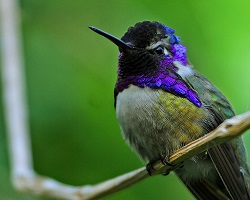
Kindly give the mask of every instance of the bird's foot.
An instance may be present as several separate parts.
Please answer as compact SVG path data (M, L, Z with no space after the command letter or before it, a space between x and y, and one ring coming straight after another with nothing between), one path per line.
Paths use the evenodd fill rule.
M169 163L169 158L167 157L163 158L161 158L161 160L162 164L166 166L175 167L176 165L170 162ZM170 172L168 169L166 172L161 175L167 176Z
M153 161L149 162L146 166L146 170L147 170L149 175L151 176L153 173L152 172L156 170L154 167L155 161Z
M146 165L146 168L149 174L149 175L162 174L165 176L169 174L172 171L178 168L183 167L183 163L177 164L177 165L170 162L169 161L168 157L163 157L165 158L161 158L157 160L151 161ZM168 170L162 172L162 170L155 169L158 167L156 166L160 167L159 166L158 164L157 166L157 162L159 164L159 162L160 160L161 162L164 166L168 166L171 167L171 170L168 169Z
M169 158L168 157L162 158L161 161L163 165L171 167L171 171L169 170L168 170L164 173L161 174L165 176L168 175L172 170L173 171L178 168L182 168L184 166L183 163L184 162L182 162L178 164L174 164L170 162L169 163Z
M163 165L172 166L173 167L177 165L171 163L170 161L169 163L169 158L168 157L166 158L161 158L161 161Z

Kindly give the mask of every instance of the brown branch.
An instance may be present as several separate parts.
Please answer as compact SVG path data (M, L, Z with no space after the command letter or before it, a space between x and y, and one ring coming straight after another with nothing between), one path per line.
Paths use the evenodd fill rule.
M243 114L239 115L227 120L221 124L218 128L206 135L190 143L177 151L171 155L170 154L169 161L174 164L177 165L206 150L214 146L231 140L238 137L242 134L248 129L250 129L250 111ZM95 186L93 186L92 190L93 192L88 193L87 198L82 199L91 199L103 197L118 191L127 187L139 181L148 177L147 171L145 167L133 172L99 184ZM160 160L155 163L153 167L156 171L151 175L164 174L173 170L173 168L169 166L165 166Z
M68 185L63 184L56 181L52 179L39 176L27 177L15 177L20 181L20 185L23 185L22 190L37 194L42 195L49 197L56 197L64 199L79 199L77 200L95 199L107 196L130 186L148 177L150 177L145 167L143 167L134 171L96 185L88 185L80 187L75 187ZM216 129L208 134L194 141L180 149L171 155L169 159L171 163L173 163L177 165L194 156L202 152L207 149L219 144L229 141L235 138L240 136L243 132L250 128L250 110L249 112L239 115L227 120L223 123ZM153 174L154 175L170 172L173 168L168 166L163 165L161 161L157 161L153 167L155 170Z

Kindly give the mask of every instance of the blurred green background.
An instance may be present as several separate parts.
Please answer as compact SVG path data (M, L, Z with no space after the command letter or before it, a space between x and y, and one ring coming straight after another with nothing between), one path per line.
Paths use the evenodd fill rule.
M175 29L188 49L188 54L191 61L198 70L212 81L228 97L238 115L250 109L250 64L249 51L250 41L249 37L250 29L250 1L219 1L215 0L207 1L182 1L166 0L162 1L134 0L121 1L85 0L46 0L42 1L30 0L22 0L20 4L22 17L23 43L24 49L29 115L35 170L41 174L52 177L65 183L74 185L95 184L122 174L143 166L143 164L137 157L126 145L121 136L113 104L113 88L116 80L117 60L118 51L116 46L89 30L87 26L91 25L102 29L116 36L121 37L129 27L139 21L148 20L161 22ZM123 191L106 198L111 200L124 199L194 199L174 175L174 173L166 177L162 176L153 177L143 181ZM45 198L31 196L14 191L10 183L6 133L4 127L2 98L1 97L0 128L0 198L7 200L40 200ZM249 134L244 135L249 154L250 153Z

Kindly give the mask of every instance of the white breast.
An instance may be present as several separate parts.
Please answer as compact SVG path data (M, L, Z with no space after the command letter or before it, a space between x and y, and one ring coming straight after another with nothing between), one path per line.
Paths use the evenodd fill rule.
M128 89L123 90L122 92L118 94L117 98L116 109L116 114L119 121L122 129L127 132L126 127L129 127L135 129L133 130L138 130L138 123L148 122L153 123L157 120L152 118L153 112L152 108L156 103L159 97L159 93L158 90L154 90L148 87L142 88L132 85L130 85Z
M116 110L116 114L124 137L131 147L139 154L141 158L147 161L152 159L156 157L158 153L163 147L157 143L157 138L161 135L156 133L163 128L159 127L162 126L161 120L158 119L158 116L154 109L155 105L156 105L159 98L159 91L148 88L140 88L131 84L128 89L123 90L117 97ZM158 145L157 150L152 151L153 147Z

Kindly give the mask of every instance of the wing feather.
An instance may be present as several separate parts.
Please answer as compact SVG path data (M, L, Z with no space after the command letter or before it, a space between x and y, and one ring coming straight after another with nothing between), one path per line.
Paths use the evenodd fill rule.
M243 176L249 176L249 169L246 163L247 163L245 152L244 148L241 148L242 156L235 152L239 148L238 144L244 145L241 138L237 138L234 143L230 142L222 144L208 150L209 155L225 187L233 200L245 200L250 199L249 193L249 188L246 186L250 184L245 182L245 181L250 179ZM234 116L234 112L230 104L223 94L206 78L196 71L195 71L194 75L186 78L188 83L196 90L200 97L204 107L211 113L211 117L214 117L217 124L217 126L221 123L226 119ZM198 184L191 182L190 184L184 183L197 198L198 199L205 199L204 195L211 195L211 186L216 186L216 183L209 183L205 180L201 180ZM245 174L242 173L242 168L244 168ZM216 199L216 194L215 197L209 199ZM206 128L211 130L211 127ZM240 155L244 158L239 158ZM243 167L242 159L244 163Z

